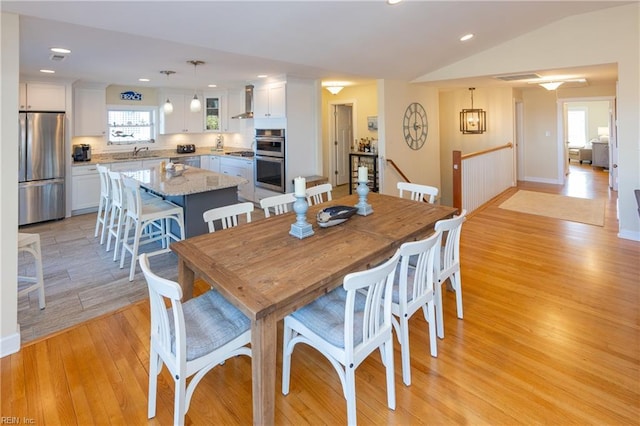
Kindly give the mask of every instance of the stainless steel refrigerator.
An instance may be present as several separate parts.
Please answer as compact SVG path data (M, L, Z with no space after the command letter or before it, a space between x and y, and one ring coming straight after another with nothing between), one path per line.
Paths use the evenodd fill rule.
M23 225L61 218L65 217L65 187L64 183L65 165L64 149L65 145L65 113L51 112L20 112L19 118L19 225Z

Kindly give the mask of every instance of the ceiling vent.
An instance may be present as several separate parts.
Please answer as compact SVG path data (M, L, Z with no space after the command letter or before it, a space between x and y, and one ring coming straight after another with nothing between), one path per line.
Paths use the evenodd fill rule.
M62 61L66 59L66 56L58 53L54 53L50 55L50 60L55 61Z
M516 81L525 80L540 79L541 77L540 75L533 73L530 73L526 74L517 74L511 75L495 76L494 78L504 81Z

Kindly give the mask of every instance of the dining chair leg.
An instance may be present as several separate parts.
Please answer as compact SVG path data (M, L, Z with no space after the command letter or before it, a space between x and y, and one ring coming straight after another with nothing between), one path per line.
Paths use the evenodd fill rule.
M184 425L185 409L186 383L186 379L184 375L178 374L178 379L174 379L175 383L175 392L174 415L174 425Z
M451 282L454 289L456 295L457 311L457 316L459 319L463 319L463 307L462 300L461 279L461 275L460 271L456 271L451 277Z
M149 355L150 359L149 370L149 377L148 400L148 419L155 417L156 413L157 382L158 374L161 368L160 363L160 358L156 351L151 347Z
M436 325L435 303L431 302L422 307L423 313L425 319L428 323L429 328L430 350L430 355L437 358L437 354Z
M397 332L401 347L401 355L402 367L403 381L406 386L409 386L411 383L410 358L409 341L409 326L407 317L399 318L399 326ZM382 355L387 355L383 353Z
M347 402L347 421L348 425L357 425L356 416L356 405L355 382L355 369L352 367L346 366L345 371L345 395Z
M384 362L386 371L387 389L387 393L388 405L389 409L395 410L396 405L395 388L394 370L393 347L393 340L391 336L388 341L384 344L385 354Z
M436 313L437 335L440 339L444 338L443 312L442 299L443 299L442 294L442 283L439 279L435 284L436 301L435 302Z
M290 383L291 358L293 347L289 348L289 343L293 337L293 330L288 327L284 327L283 338L283 349L282 372L282 392L285 396L289 393Z

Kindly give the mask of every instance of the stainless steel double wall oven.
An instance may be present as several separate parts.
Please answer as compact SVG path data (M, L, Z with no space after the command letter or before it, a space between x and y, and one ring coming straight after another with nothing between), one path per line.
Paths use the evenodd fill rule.
M256 129L255 140L255 186L282 193L286 193L285 166L285 129Z

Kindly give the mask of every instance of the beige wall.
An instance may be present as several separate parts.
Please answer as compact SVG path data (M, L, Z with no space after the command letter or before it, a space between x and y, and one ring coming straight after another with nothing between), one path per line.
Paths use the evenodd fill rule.
M2 303L0 307L0 357L18 351L20 347L20 336L17 321L17 249L18 210L17 206L18 190L15 179L18 174L18 152L16 145L18 138L18 109L19 61L19 22L18 15L4 13L0 15L0 43L2 54L0 65L0 121L0 140L3 148L0 157L0 199L4 200L0 213L0 299Z
M330 127L330 117L332 113L330 104L349 104L353 105L353 111L355 118L354 139L358 139L367 137L377 139L379 133L375 131L369 131L367 127L367 116L378 116L378 98L375 83L355 86L347 86L335 96L323 88L321 94L322 128L322 172L324 176L329 176L331 163L330 162L330 157L333 144L333 138Z
M633 190L640 186L640 74L640 3L635 3L567 18L492 48L423 76L415 81L422 82L436 82L442 80L527 72L534 70L554 69L614 63L618 66L617 110L618 114L618 144L619 150L618 173L619 236L640 241L640 222ZM539 156L546 156L549 161L560 161L557 150L553 152L538 151ZM532 100L539 104L547 103L537 95L532 95ZM565 167L557 163L555 180ZM571 92L560 90L561 96L576 97ZM591 96L586 89L583 96ZM531 119L531 110L526 115Z
M460 133L459 113L464 108L472 108L469 88L454 90L444 90L439 93L440 125L440 167L442 172L441 179L441 204L453 205L452 177L453 179L452 159L453 151L457 150L465 154L476 152L484 149L508 143L514 141L513 90L509 88L502 87L498 88L475 88L474 93L474 108L481 108L486 111L487 121L487 131L482 134L464 134Z
M389 159L394 161L411 182L433 186L440 188L440 140L438 96L438 91L434 88L413 85L408 82L385 80L378 83L379 103L379 112L378 127L380 152L384 159ZM429 128L426 142L420 150L413 150L405 143L403 131L403 119L406 108L413 102L419 102L426 111ZM396 171L385 163L382 169L383 181L381 185L381 193L397 195L397 182L403 180Z

